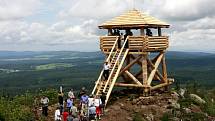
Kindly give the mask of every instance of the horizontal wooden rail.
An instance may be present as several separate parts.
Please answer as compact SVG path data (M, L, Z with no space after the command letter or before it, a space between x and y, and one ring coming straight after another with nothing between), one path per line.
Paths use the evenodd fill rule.
M168 48L169 47L168 36L129 36L128 38L129 48L128 48L131 52L134 51L152 51L164 50ZM103 52L110 52L114 44L116 37L117 36L104 36L100 37L100 47ZM121 41L123 41L122 39Z

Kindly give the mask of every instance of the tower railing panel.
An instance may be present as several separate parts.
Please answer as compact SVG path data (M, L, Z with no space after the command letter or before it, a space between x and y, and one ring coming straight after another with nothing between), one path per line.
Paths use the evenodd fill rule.
M110 52L113 47L114 43L115 43L116 37L119 37L117 36L101 36L100 39L100 49L104 52L105 51Z
M156 51L165 50L169 47L168 36L129 36L128 39L128 47L130 52L135 51ZM111 50L116 41L116 36L103 36L101 37L100 38L100 46L101 50L105 53L110 53ZM118 44L116 44L116 47L115 50L118 46ZM123 41L125 40L120 40Z

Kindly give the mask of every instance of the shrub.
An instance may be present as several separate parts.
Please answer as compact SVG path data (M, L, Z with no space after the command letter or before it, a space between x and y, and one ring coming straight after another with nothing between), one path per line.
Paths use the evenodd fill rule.
M133 117L133 121L144 121L144 120L141 114L139 113L135 113L135 115Z

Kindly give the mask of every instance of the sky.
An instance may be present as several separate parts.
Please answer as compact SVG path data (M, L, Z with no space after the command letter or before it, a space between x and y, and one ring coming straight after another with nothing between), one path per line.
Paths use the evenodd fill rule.
M170 38L170 45L169 50L176 51L187 51L210 52L215 52L215 0L0 0L0 50L19 51L59 51L63 50L82 51L99 51L99 36L106 35L105 30L98 29L98 25L134 8L151 15L170 24L170 28L165 32Z

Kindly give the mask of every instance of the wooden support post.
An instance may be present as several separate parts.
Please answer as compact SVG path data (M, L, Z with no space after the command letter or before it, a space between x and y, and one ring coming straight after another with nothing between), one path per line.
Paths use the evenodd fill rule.
M147 85L148 72L147 74L148 71L147 68L147 57L148 59L147 54L143 54L142 67L142 74L143 80L142 80L144 85Z
M164 81L167 83L167 70L165 60L165 56L163 56L162 61L162 69Z
M135 79L137 78L133 76L130 72L126 70L125 73L138 85L143 85L137 80L139 79Z
M113 29L108 29L108 36L109 36L113 35L112 30Z
M145 35L144 28L141 28L140 31L140 35L143 36Z
M158 36L162 36L161 29L159 26L158 31Z

